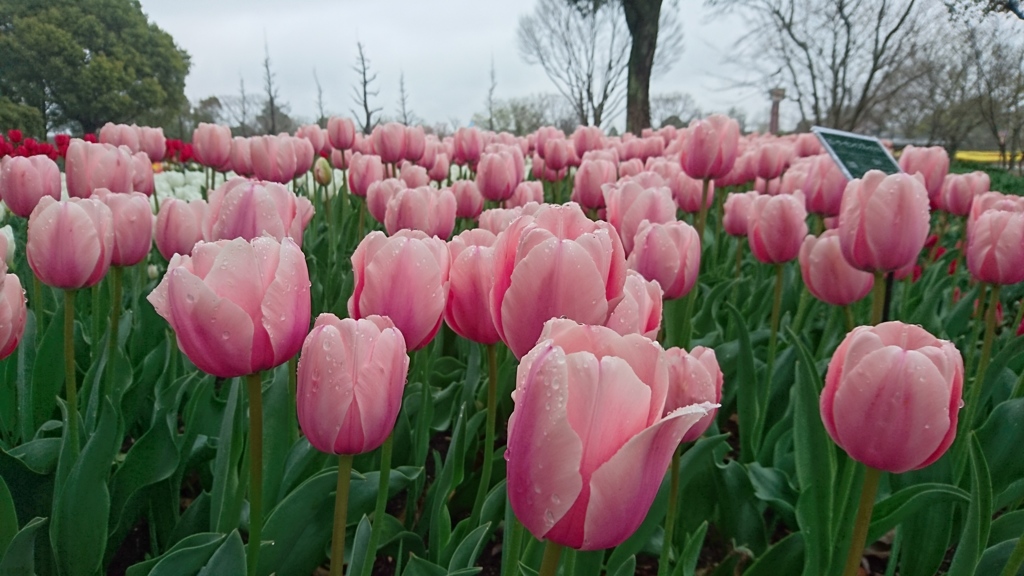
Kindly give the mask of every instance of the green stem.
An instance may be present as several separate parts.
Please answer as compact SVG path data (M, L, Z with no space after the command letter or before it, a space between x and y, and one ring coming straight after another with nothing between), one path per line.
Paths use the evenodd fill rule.
M367 555L362 568L361 576L367 576L371 574L384 523L385 511L388 498L393 442L393 431L385 440L381 449L381 461L379 471L379 480L370 538Z
M1022 370L1019 378L1016 384L1010 397L1011 399L1016 398L1024 397L1024 370Z
M247 556L248 576L254 576L257 568L261 539L262 521L262 419L262 379L259 373L246 375L246 380L249 398L249 451L250 473L250 511Z
M776 356L778 331L781 313L782 296L782 292L784 280L784 271L783 264L776 264L776 278L774 292L773 306L771 316L769 346L768 350L767 369L764 394L762 406L766 408L770 394L771 380Z
M112 295L111 300L110 329L110 333L108 341L108 355L105 368L106 370L104 393L106 397L111 398L113 382L113 359L117 349L122 297L122 282L123 268L119 266L113 266L111 272L112 279L111 284Z
M684 310L683 321L680 337L680 346L685 349L689 349L692 333L692 315L696 297L699 290L699 282L694 284L690 291L686 296Z
M91 288L91 307L90 311L91 317L91 356L94 362L100 355L100 348L99 344L101 337L101 321L102 317L99 312L100 306L100 289L101 283L96 283Z
M846 324L847 332L851 332L856 326L852 308L850 305L848 305L843 307Z
M882 322L884 310L885 296L885 273L877 270L874 274L875 277L872 292L872 312L870 325L875 326Z
M1006 565L1002 573L1002 576L1016 576L1024 563L1024 534L1022 534L1019 539L1015 547L1011 553Z
M679 480L679 463L682 447L678 446L672 456L670 472L670 488L667 512L665 520L664 535L661 554L658 563L658 576L668 576L670 568L670 561L678 502Z
M77 388L75 360L74 329L74 322L75 290L65 290L64 331L65 375L66 399L68 405L70 442L74 454L78 455L79 449L78 411Z
M298 440L299 433L297 419L297 370L298 356L297 354L288 360L289 393L288 400L289 416L289 433L292 445Z
M996 322L996 317L1000 285L992 285L988 304L985 313L985 327L981 355L975 376L971 385L967 406L967 417L965 421L966 430L970 430L973 426L974 420L978 412L982 389L991 354Z
M704 178L702 181L702 188L700 208L698 215L697 224L696 228L701 246L701 250L703 251L704 235L707 213L708 210L706 204L707 197L709 186L709 178Z
M865 477L863 482L859 504L855 521L853 534L845 565L844 576L856 576L859 568L865 545L872 512L880 478L882 472L876 468L866 467Z
M488 364L488 384L486 422L483 459L483 466L480 483L473 506L471 525L477 525L489 487L493 464L497 400L497 370L498 366L497 357L497 352L495 344L488 344L487 348Z
M41 343L45 328L45 318L44 303L42 295L42 285L37 275L33 272L32 276L33 286L33 297L32 308L35 314L36 324L36 342L37 350Z
M363 239L364 235L364 225L366 209L366 205L365 201L360 201L359 204L358 225L357 230L357 238L356 240L357 244Z
M795 318L792 324L792 329L794 333L800 333L807 316L810 306L810 293L804 286L801 290L801 294Z
M1017 330L1020 326L1024 318L1024 300L1022 300L1019 305L1017 314L1014 321L1011 325L1011 330Z
M546 543L542 561L538 576L555 576L557 571L563 546L554 542L549 540Z
M333 533L331 551L330 576L344 576L344 559L347 516L350 482L352 467L353 455L341 454L338 458L338 473L335 504Z
M501 565L501 574L519 574L518 565L524 528L511 511L511 506L506 495L505 505L507 509L506 514L505 533L503 536L503 541Z

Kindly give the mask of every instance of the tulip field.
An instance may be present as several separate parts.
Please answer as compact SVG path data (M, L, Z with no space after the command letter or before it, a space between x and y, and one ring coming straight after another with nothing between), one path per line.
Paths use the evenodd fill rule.
M109 124L98 133L38 142L11 130L0 142L0 198L5 206L0 256L0 576L439 575L884 576L1024 576L1024 196L991 183L1020 181L997 170L954 173L945 149L910 147L895 151L902 173L870 172L850 182L814 135L742 135L735 120L716 114L689 125L617 137L588 126L569 134L548 126L524 138L467 127L441 139L419 128L386 122L364 136L344 117L276 136L234 137L228 127L201 123L188 143L165 139L161 129Z

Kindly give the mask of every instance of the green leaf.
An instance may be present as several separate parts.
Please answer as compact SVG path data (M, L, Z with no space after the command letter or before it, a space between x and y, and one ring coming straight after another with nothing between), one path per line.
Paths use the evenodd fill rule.
M403 576L447 576L448 572L444 568L417 556L413 556L407 565L403 572Z
M688 537L677 565L677 569L681 567L683 576L694 576L697 564L702 547L708 528L708 524L705 520L698 528L695 532Z
M371 567L376 562L376 551L371 552L368 550L372 532L372 527L367 515L364 514L357 525L353 539L352 545L349 549L350 553L350 559L348 565L348 574L361 574L367 569L366 562L369 562ZM332 564L335 559L331 557Z
M210 526L215 532L226 533L238 527L240 518L245 489L239 471L243 455L243 430L245 415L242 407L241 380L236 378L230 381L230 391L221 423L213 472L214 483L211 494L211 509Z
M764 408L759 405L759 399L764 397L762 386L758 383L754 363L753 350L745 319L732 303L726 302L725 305L732 317L733 323L737 328L739 344L739 353L736 361L737 371L736 376L737 388L736 392L741 459L745 462L753 461L761 434L757 429L757 423L761 421L760 411Z
M775 544L762 555L744 572L744 576L774 576L794 574L800 573L804 565L805 544L803 538L802 532L796 532L787 536Z
M309 479L284 498L265 520L262 537L266 541L271 541L275 544L260 553L258 573L263 574L275 573L281 576L295 574L309 575L324 560L324 550L331 537L334 503L334 494L337 481L338 468L330 468Z
M70 471L59 495L55 495L55 505L50 532L50 537L61 573L67 576L93 576L101 567L106 545L110 503L107 481L114 455L118 449L117 426L117 413L109 401L104 400L97 428L89 439Z
M485 538L491 525L487 523L478 527L468 534L459 544L451 558L448 568L449 572L453 572L462 569L473 567L483 547Z
M296 436L296 417L294 411L294 398L290 397L288 367L287 363L273 370L272 376L263 388L264 415L263 424L263 500L265 509L272 509L283 496L280 492L285 464L293 441Z
M980 560L975 574L980 575L1002 575L1007 566L1011 555L1017 543L1017 539L1003 541L986 549ZM1015 574L1010 576L1024 576L1024 565Z
M48 522L46 518L35 517L31 520L19 531L15 535L7 546L0 560L0 576L22 576L35 574L35 539L37 531Z
M1005 513L993 520L989 536L988 546L989 546L1008 540L1014 540L1018 539L1020 535L1024 534L1024 509Z
M198 572L197 576L207 576L240 575L246 573L246 560L245 551L242 540L237 530L230 533L203 568Z
M11 416L17 423L17 430L21 440L26 440L31 438L36 428L34 417L16 417L16 414L26 415L33 414L33 388L31 378L31 369L34 365L37 351L35 346L19 345L14 354L6 360L15 364L14 385L17 397L17 405L16 410ZM23 342L36 342L37 321L33 310L28 310L23 335Z
M997 496L1014 482L1024 477L1024 458L1021 458L1021 447L1024 443L1024 397L1003 402L996 406L985 422L976 433L977 439L984 453L984 457L991 469L992 492ZM1018 340L1024 341L1024 337Z
M18 521L13 498L7 484L0 475L0 550L5 550L16 535L18 531Z
M987 543L991 523L993 495L988 465L977 437L973 434L970 438L970 459L972 475L971 498L967 513L967 521L947 576L973 576Z
M964 490L947 484L933 483L926 483L909 486L876 503L873 510L871 522L867 537L867 542L874 542L901 523L905 519L916 514L921 510L942 503L968 502L971 496Z
M813 576L826 573L830 562L832 515L833 506L832 493L836 475L832 442L826 433L820 414L817 382L822 380L815 370L813 358L800 337L790 330L789 335L799 354L799 367L793 392L795 402L793 423L794 452L797 476L800 488L796 511L797 520L806 545L806 562L803 572L804 576Z
M183 576L195 574L205 566L215 552L228 536L216 533L201 533L187 537L176 544L163 555L132 566L126 571L126 576Z
M64 360L63 323L60 319L63 313L63 304L60 303L53 317L43 336L34 360L29 395L31 399L31 426L33 430L53 414L56 403L56 398L64 386L64 361L54 361L57 359Z
M636 558L634 554L624 559L626 560L611 572L612 576L630 576L635 573L636 565Z

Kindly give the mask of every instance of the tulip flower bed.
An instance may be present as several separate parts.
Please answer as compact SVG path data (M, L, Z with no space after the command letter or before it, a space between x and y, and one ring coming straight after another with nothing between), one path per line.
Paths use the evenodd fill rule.
M464 128L444 141L395 123L358 136L350 120L332 117L327 130L307 125L294 136L233 137L225 126L200 125L189 145L166 143L158 130L109 125L92 141L74 139L1 160L0 196L12 214L10 237L0 236L4 278L0 297L0 576L17 575L531 575L1024 575L1024 198L994 191L985 173L951 174L944 150L907 147L899 157L904 174L871 173L849 183L812 136L741 136L735 121L715 115L687 127L613 139L584 126L569 136L547 127L525 139Z

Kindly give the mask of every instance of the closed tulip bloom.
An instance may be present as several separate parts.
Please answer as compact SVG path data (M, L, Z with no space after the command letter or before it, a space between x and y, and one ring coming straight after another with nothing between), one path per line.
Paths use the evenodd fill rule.
M666 350L665 355L669 370L669 385L665 408L666 416L679 408L706 403L716 405L720 403L724 378L713 349L696 346L689 354L683 349L674 347ZM694 442L712 425L718 409L713 407L709 412L690 428L682 437L681 442Z
M401 404L408 371L409 361L403 336L388 318L377 316L356 320L350 318L342 319L328 313L321 314L303 344L296 377L297 410L300 427L312 446L322 452L336 454L359 454L369 452L379 447L393 430Z
M469 218L474 219L481 215L485 202L477 187L475 182L471 180L459 180L452 183L451 190L455 197L456 201L456 216L460 218Z
M153 240L154 218L148 198L143 193L119 194L112 193L104 189L99 189L94 192L94 197L107 205L112 215L114 232L111 265L118 266L132 266L144 260L149 253Z
M544 202L544 196L543 183L536 181L525 181L519 183L516 187L511 197L504 202L504 207L509 208L520 206L524 206L530 203L537 203L539 204Z
M353 294L348 301L348 310L350 317L359 319L372 315L388 316L403 335L410 351L419 349L428 344L441 326L447 295L446 287L449 277L450 263L448 249L444 241L415 230L402 230L389 237L378 231L370 232L360 243L351 257L354 280Z
M147 155L143 152L139 152L132 157L132 169L133 191L142 193L147 196L152 196L155 191L154 173L152 163Z
M649 280L656 281L664 291L664 298L670 300L679 298L690 292L696 282L700 266L701 245L695 229L685 222L677 221L661 224L644 221L640 225L634 240L634 248L627 260L627 266Z
M426 136L422 126L410 126L405 128L405 150L403 158L411 162L416 162L422 158L426 151Z
M602 187L606 184L613 184L617 181L616 166L612 161L600 159L584 160L580 165L579 169L575 172L573 189L571 199L580 204L584 208L590 210L605 207L605 202Z
M204 123L200 123L193 133L192 142L196 160L202 165L220 170L229 164L232 138L230 127L223 125Z
M166 319L176 333L179 347L199 369L222 378L239 377L275 367L287 361L300 350L310 322L310 283L305 258L297 244L287 237L281 242L269 237L260 237L249 242L240 238L197 244L190 256L174 255L161 282L147 298L159 314Z
M594 126L578 126L572 135L573 144L577 156L581 158L589 151L603 148L603 140L604 136L600 127Z
M126 146L134 156L140 149L139 135L135 127L124 124L115 124L108 122L99 130L99 143L106 144L110 144L114 146Z
M810 157L822 154L822 147L818 138L814 133L802 133L797 136L794 142L794 151L798 157Z
M448 297L444 314L445 322L459 335L469 340L483 344L494 344L500 341L491 316L489 305L490 292L494 282L494 246L497 236L486 229L478 228L465 231L452 239L448 245L451 264L448 289Z
M990 191L978 195L973 201L967 217L967 231L969 236L974 224L983 213L990 210L998 210L1014 212L1024 212L1024 197L1016 195Z
M849 333L832 356L820 400L821 417L828 434L850 457L871 467L893 473L900 473L928 466L942 456L952 443L955 437L963 383L963 362L960 353L951 342L939 340L920 327L899 322L886 322L873 327L861 325Z
M543 156L546 167L552 170L557 171L561 170L569 165L570 155L569 142L562 138L552 138L545 141L543 148L544 153Z
M429 236L436 236L445 240L450 237L455 225L456 213L456 202L454 194L448 189L437 189L424 186L416 188L405 188L400 190L387 202L384 222L386 230L390 236L403 229L422 231Z
M753 254L760 262L776 264L787 262L797 257L803 240L807 234L806 211L802 194L792 195L760 196L752 203L748 217L748 241Z
M25 293L19 278L14 274L7 274L7 264L0 259L0 361L15 351L22 337L27 317L27 311Z
M612 226L605 222L591 222L575 203L558 206L544 205L531 216L519 216L499 237L495 249L495 286L491 296L491 311L499 334L517 358L521 358L537 341L544 323L551 318L564 317L584 323L604 325L614 307L622 297L626 266L621 241Z
M481 212L478 217L478 222L479 228L485 229L497 235L509 227L523 212L522 207L514 207L516 208L505 209L501 208L489 209Z
M27 218L43 196L48 196L59 201L61 194L61 180L59 166L52 160L43 154L29 157L6 157L0 165L0 197L8 208L14 213L23 218Z
M676 206L668 187L664 186L652 188L646 188L634 182L627 181L614 185L605 186L604 193L607 210L607 221L618 231L626 254L630 254L633 247L634 237L642 221L646 220L652 223L667 223L675 220Z
M295 137L302 138L308 140L312 146L315 155L319 156L321 152L327 149L329 145L327 132L315 124L308 124L299 127L296 132Z
M474 127L468 128L460 128L455 132L453 140L453 153L452 158L457 165L467 165L475 166L480 159L483 148L483 142L480 131Z
M680 210L693 214L700 212L701 206L701 198L705 197L704 206L709 207L713 204L714 198L714 190L715 186L714 181L709 181L706 197L704 194L702 181L691 178L684 173L680 173L674 177L674 185L673 195L676 203Z
M799 259L803 281L810 293L820 300L836 306L846 306L862 299L870 292L874 284L874 277L871 273L859 270L850 265L842 255L838 233L834 230L828 230L818 237L807 235L800 248Z
M366 197L370 184L384 179L384 169L383 164L379 156L354 153L349 164L349 190L354 196Z
M250 139L250 156L254 174L258 179L283 184L291 181L296 173L297 162L295 148L291 137L269 136L254 137Z
M822 154L813 158L803 181L801 189L804 193L808 212L827 217L839 215L843 195L848 181L833 159L828 154Z
M920 178L902 174L886 175L879 171L871 170L863 178L849 183L843 197L838 230L843 254L847 261L856 268L867 271L893 271L914 263L924 245L930 226L928 194Z
M254 173L252 164L250 142L249 138L237 137L233 137L230 157L231 169L237 174L243 176L250 176Z
M620 162L618 170L620 178L634 176L644 171L644 164L638 159L634 158Z
M267 234L279 241L288 235L300 245L305 222L299 226L298 235L294 235L293 224L296 219L301 217L298 206L300 199L283 185L272 182L262 182L236 176L209 193L209 205L203 225L203 237L208 241L242 238L248 241Z
M206 201L197 199L188 202L175 198L168 198L161 203L154 234L154 240L158 250L165 259L170 260L174 254L190 255L195 244L203 239L203 225L208 208Z
M166 139L162 128L158 127L155 128L144 126L139 128L139 138L140 150L148 155L151 162L159 162L163 160L166 154Z
M729 193L724 204L723 217L723 229L727 234L738 237L746 236L748 231L748 218L752 204L759 195L757 192L752 191L743 193Z
M663 351L656 344L638 335L620 336L608 329L555 320L545 331L546 336L523 359L518 368L513 412L508 423L507 467L508 493L514 514L535 537L582 550L610 548L623 542L640 526L655 497L675 449L685 432L707 413L708 405L688 406L663 416L668 379Z
M513 193L518 182L515 168L509 155L501 153L488 153L482 155L477 166L476 184L480 192L486 200L495 201L502 201L508 199Z
M328 139L332 147L337 150L347 150L351 148L355 142L356 138L355 124L351 118L331 117L328 121L328 125L327 129Z
M41 282L49 286L67 290L73 290L91 286L100 281L107 272L111 263L114 238L112 215L110 209L99 200L74 198L59 202L47 196L41 199L29 218L26 249L26 254L29 264Z
M974 198L989 191L990 179L987 173L978 171L965 174L948 174L945 179L942 192L942 208L952 214L959 216L965 216L969 214Z
M432 181L441 182L449 177L450 169L450 164L448 154L439 151L436 155L433 163L428 171L428 175Z
M682 170L692 178L699 179L723 177L730 172L738 154L739 128L737 121L723 115L713 115L704 120L693 120L688 129L688 137L683 148L681 159Z
M331 184L334 174L330 162L323 156L317 158L312 169L314 181L321 186L327 186Z
M371 136L373 140L374 149L381 158L383 162L390 164L394 164L403 159L405 155L406 137L406 127L400 123L394 122L390 122L376 126L373 130Z
M406 189L408 187L403 180L395 178L390 178L383 180L371 183L366 194L366 203L367 209L371 216L380 223L384 224L388 203L398 191Z
M900 169L911 175L918 173L922 175L927 193L933 208L938 207L942 190L943 182L949 170L949 158L945 149L940 146L928 147L917 147L910 145L902 150L899 160Z
M405 162L401 167L399 174L399 178L404 181L407 187L412 188L429 185L430 179L426 169L411 163Z
M623 297L614 308L605 325L621 335L634 334L640 334L651 340L656 340L660 331L663 305L663 293L658 281L649 281L637 272L631 269L627 271L624 287Z
M65 168L68 193L71 197L88 198L96 188L106 188L114 192L132 192L133 160L127 149L105 144L95 144L76 139L70 142L65 158Z
M792 156L792 149L786 144L782 142L774 142L770 143L762 144L757 151L755 169L756 176L767 180L775 179L781 176L790 163Z
M292 178L297 178L307 173L311 168L316 157L316 153L313 145L308 139L304 138L286 137L291 143L295 158L295 167L293 173Z
M1009 285L1024 281L1024 212L1016 212L997 210L990 210L983 213L972 226L967 239L967 265L972 276L982 282L993 284Z

